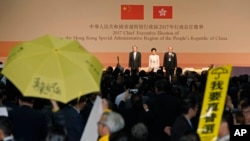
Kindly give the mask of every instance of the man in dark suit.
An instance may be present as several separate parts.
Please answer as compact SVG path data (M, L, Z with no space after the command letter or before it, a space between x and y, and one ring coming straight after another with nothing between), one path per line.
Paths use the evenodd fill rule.
M57 112L55 112L54 116L55 124L64 127L66 127L67 133L69 137L70 141L80 141L81 137L85 127L86 119L83 118L80 112L85 107L87 99L86 96L81 96L80 98L76 98L71 101L61 110Z
M180 112L180 102L176 96L169 93L168 90L170 84L163 78L158 80L155 83L155 92L156 94L154 98L153 98L147 103L149 108L149 117L151 117L151 120L149 124L149 135L150 141L170 141L170 134L169 134L165 132L165 128L170 128L172 125L174 121L178 116Z
M165 68L167 80L168 78L171 82L172 76L174 73L174 71L177 66L177 56L175 52L173 52L173 48L171 46L169 47L168 48L168 53L167 51L164 55L163 64L164 69Z
M196 130L191 121L192 118L195 117L198 111L198 106L199 108L197 101L193 98L187 98L183 100L182 99L181 108L181 113L179 117L175 120L171 129L171 141L179 141L181 137L188 133L195 132Z
M132 52L129 53L129 66L131 70L131 73L135 73L139 72L139 70L141 66L141 53L137 51L138 47L134 45L133 47L132 45Z
M9 112L9 117L12 122L13 126L13 134L15 138L15 140L30 141L44 141L48 130L48 124L44 114L37 110L33 108L33 104L35 99L30 97L25 97L21 95L19 99L19 102L20 108L18 108Z

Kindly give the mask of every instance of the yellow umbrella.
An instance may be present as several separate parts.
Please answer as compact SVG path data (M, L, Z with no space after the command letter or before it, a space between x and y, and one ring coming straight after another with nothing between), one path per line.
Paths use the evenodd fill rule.
M98 59L81 46L77 41L73 40L68 40L49 35L47 35L30 41L24 42L12 48L2 71L3 75L7 77L22 93L25 96L43 98L56 100L61 102L66 103L73 99L83 95L88 94L92 92L100 92L100 83L102 75L103 66Z

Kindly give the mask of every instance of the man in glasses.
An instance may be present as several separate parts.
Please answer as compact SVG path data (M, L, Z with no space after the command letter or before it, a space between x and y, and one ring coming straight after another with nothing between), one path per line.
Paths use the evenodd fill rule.
M111 111L107 112L104 112L101 117L97 124L98 128L98 132L100 137L99 137L98 141L109 141L109 138L112 133L115 133L123 129L125 125L125 123L123 117L118 113Z

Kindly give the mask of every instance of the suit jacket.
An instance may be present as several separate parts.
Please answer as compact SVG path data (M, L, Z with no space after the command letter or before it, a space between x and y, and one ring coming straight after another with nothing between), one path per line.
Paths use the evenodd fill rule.
M160 64L159 55L150 55L149 57L149 61L148 66L151 72L152 68L153 69L154 73L155 71L156 73L159 68Z
M71 141L78 141L80 140L85 126L85 121L84 123L82 116L76 111L77 110L72 107L74 106L67 106L62 109L61 114L63 114L63 117L65 121L65 123L67 130L69 136Z
M28 106L21 106L20 108L13 110L11 110L9 116L14 126L13 127L13 134L16 140L31 141L43 141L45 138L47 134L48 129L47 128L47 122L44 114Z
M135 52L130 52L129 55L129 67L131 67L131 69L139 69L137 68L141 67L141 53L137 51L136 53L136 57L134 60L134 54L133 53Z
M157 94L148 104L150 113L152 114L152 118L151 122L149 126L149 132L150 140L153 141L169 141L170 139L170 137L164 132L164 128L167 126L172 126L172 125L174 121L178 116L180 112L180 102L177 98L177 97L171 95L164 92L163 93Z
M163 65L165 68L166 69L173 69L177 67L177 57L176 53L172 52L172 54L170 57L169 54L169 52L167 52L164 54ZM171 61L169 61L169 57L171 58Z
M173 124L172 128L171 129L171 141L179 141L182 136L186 134L185 133L193 131L193 129L190 124L189 124L187 119L182 115L180 115L175 121Z

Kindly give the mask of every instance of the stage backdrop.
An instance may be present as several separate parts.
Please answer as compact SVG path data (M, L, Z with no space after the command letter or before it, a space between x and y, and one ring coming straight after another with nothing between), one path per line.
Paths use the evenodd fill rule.
M87 0L44 0L40 1L28 0L0 0L0 61L5 62L9 51L11 47L20 42L33 39L46 34L52 34L64 38L73 39L77 40L86 48L97 56L105 66L116 66L116 57L119 56L121 65L127 68L128 60L128 54L131 50L132 45L137 45L142 53L143 62L143 67L147 67L148 63L148 58L151 48L155 47L162 61L163 53L167 51L168 46L172 46L178 57L178 66L183 67L206 67L211 64L220 65L230 64L234 66L250 66L250 52L250 19L249 15L250 11L250 0L222 0L218 1L206 0L201 1L197 0L190 0L186 1L182 0Z

